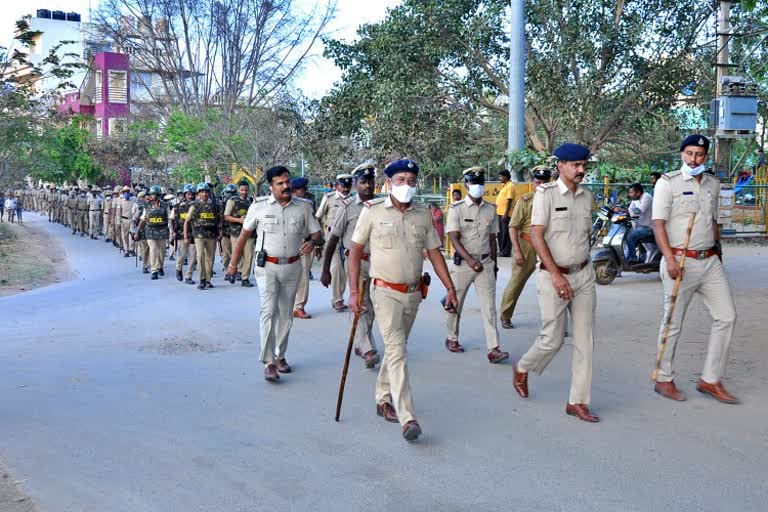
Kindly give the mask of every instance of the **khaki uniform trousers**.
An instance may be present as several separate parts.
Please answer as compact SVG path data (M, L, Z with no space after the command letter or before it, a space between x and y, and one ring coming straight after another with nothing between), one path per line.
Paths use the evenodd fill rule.
M369 261L361 260L360 271L360 278L365 284L359 289L362 294L363 304L367 311L360 316L355 336L355 346L364 354L369 351L377 351L376 345L373 335L373 325L375 318L375 311L373 303L371 299L371 280L369 274L370 265ZM345 264L345 270L348 271L348 258Z
M331 276L332 298L332 305L343 301L347 283L347 276L344 264L341 260L338 248L332 257L330 269Z
M133 240L130 233L131 225L130 219L126 219L120 218L119 222L121 246L124 252L134 250L133 244Z
M176 266L176 271L183 271L185 257L188 262L188 267L185 276L185 278L191 279L197 266L196 248L194 243L189 244L184 242L182 237L177 243Z
M593 328L596 302L595 273L592 264L575 273L565 275L573 291L574 297L569 301L561 299L552 284L551 274L547 271L538 270L536 280L542 324L540 333L533 345L518 363L518 368L523 371L533 371L541 374L563 345L568 309L572 317L573 338L572 375L569 399L570 404L589 404L591 399L592 364L593 346Z
M99 211L88 211L89 221L89 235L95 237L99 235L100 231L100 219L101 215Z
M216 239L195 238L194 241L195 248L199 270L200 279L210 282L215 258Z
M465 299L471 285L474 283L480 305L481 313L486 341L487 352L499 346L499 339L497 327L497 316L495 303L496 299L496 279L494 271L494 262L489 256L481 261L484 270L479 273L474 271L464 260L457 266L451 261L448 266L456 291L457 298L459 303L456 314L446 313L447 338L452 341L459 341L459 327Z
M375 311L376 320L383 338L384 354L376 385L375 398L377 404L390 403L394 406L401 425L416 419L408 376L406 343L417 314L419 305L422 299L421 291L405 294L385 288L374 286L371 296Z
M705 382L712 384L719 382L724 372L729 348L733 335L736 318L736 312L729 283L722 264L717 256L713 256L704 260L686 258L684 275L679 289L674 312L670 322L668 340L657 378L658 382L668 382L673 380L675 376L673 366L676 348L687 309L692 299L696 294L700 295L713 320L711 327L707 353L701 377ZM664 291L664 315L659 333L659 345L663 336L664 325L675 281L668 276L666 261L662 260L660 270Z
M149 250L149 259L148 264L150 267L152 272L157 272L162 269L163 269L165 256L165 250L167 243L167 239L149 239L145 241Z
M82 233L88 233L88 211L84 210L82 211L78 210L78 230Z
M512 274L510 280L506 286L502 298L500 312L500 318L503 320L511 320L518 300L528 280L535 270L536 266L537 258L534 248L526 239L519 238L520 247L524 258L524 262L522 266L518 266L512 257Z
M242 256L238 265L238 272L240 272L243 280L249 280L253 269L253 264L255 252L255 238L249 237L245 243ZM230 246L235 247L239 236L230 236Z
M138 253L138 256L141 260L142 264L142 268L148 268L150 265L150 256L149 246L146 239L142 239L136 242L136 249Z
M309 287L309 275L314 258L314 251L313 251L306 255L301 255L301 264L302 268L299 280L295 302L293 310L303 309L308 301Z
M103 229L105 237L109 240L115 240L114 233L114 227L109 218L109 214L105 213L103 216Z
M230 236L222 236L221 241L221 258L225 273L231 258L233 244L231 240ZM235 238L235 244L237 239Z
M260 298L260 339L261 347L260 360L266 365L285 358L287 349L288 340L293 321L293 307L302 266L298 260L292 263L283 265L267 262L265 267L255 267L255 276Z
M71 209L67 209L67 223L68 227L72 228L73 231L76 231L77 226L76 225L76 211Z

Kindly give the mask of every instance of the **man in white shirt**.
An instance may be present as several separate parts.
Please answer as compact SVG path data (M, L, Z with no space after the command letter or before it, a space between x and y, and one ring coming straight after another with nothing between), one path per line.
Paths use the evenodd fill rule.
M632 200L628 209L620 208L614 209L627 212L633 220L633 228L626 239L626 253L625 258L628 264L632 264L641 263L637 260L636 249L638 241L653 236L653 226L651 218L653 197L648 193L644 192L643 186L639 183L635 183L630 186L629 192L629 196Z

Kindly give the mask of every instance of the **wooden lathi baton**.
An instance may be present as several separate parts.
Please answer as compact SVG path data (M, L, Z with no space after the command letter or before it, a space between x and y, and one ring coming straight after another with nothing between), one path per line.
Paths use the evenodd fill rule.
M345 359L342 372L339 391L337 401L335 417L335 421L339 422L342 403L345 385L352 349L357 327L361 314L360 310L362 307L366 281L361 279L357 303L358 311L354 314L354 318L348 344L346 350Z
M658 351L656 364L652 376L652 381L656 381L666 346L672 317L674 310L680 285L683 277L683 273L689 244L696 213L691 213L691 215L688 223L684 247L679 265L680 269L679 275L676 279L670 301L663 327L663 336Z

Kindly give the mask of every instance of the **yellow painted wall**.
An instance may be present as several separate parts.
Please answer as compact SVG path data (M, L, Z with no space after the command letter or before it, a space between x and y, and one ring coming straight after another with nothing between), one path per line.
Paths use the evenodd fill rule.
M486 182L483 199L494 205L496 204L496 199L502 186L501 182ZM446 198L445 222L447 223L447 211L452 203L452 194L454 190L461 190L463 200L466 196L466 190L463 183L454 183L449 185ZM532 182L524 182L522 183L513 183L517 198L529 192L534 190ZM453 252L452 245L446 231L444 244L446 255L452 258Z

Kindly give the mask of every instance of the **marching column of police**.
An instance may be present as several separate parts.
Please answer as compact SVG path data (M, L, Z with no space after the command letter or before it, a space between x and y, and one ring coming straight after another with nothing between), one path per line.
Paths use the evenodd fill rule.
M587 422L600 421L590 410L596 298L595 274L589 258L593 194L582 185L591 151L587 147L567 142L556 149L554 166L537 166L529 172L536 191L523 195L512 205L509 224L512 276L504 290L497 322L498 224L496 206L483 200L485 177L482 167L471 167L462 172L466 196L449 206L446 231L456 253L446 264L429 209L413 201L420 167L413 160L399 159L385 166L387 195L375 197L377 166L365 162L349 174L337 175L336 189L324 195L318 207L304 177L291 179L289 169L276 165L265 172L270 194L252 198L248 181L227 185L220 199L212 194L212 183L186 184L176 197L156 185L106 188L50 187L16 192L16 200L81 235L110 242L127 257L141 258L142 270L156 280L163 276L166 255L175 262L177 280L193 286L195 269L199 272L198 290L211 289L216 247L225 269L224 280L249 288L254 275L260 301L260 355L266 380L273 383L292 371L286 357L293 318L312 319L306 311L313 259L322 258L321 284L332 289L332 309L340 313L350 308L359 318L353 347L367 369L380 365L374 395L377 414L390 422L400 423L403 437L411 442L423 433L415 413L407 362L407 342L421 302L426 298L431 276L422 270L427 257L446 290L441 302L445 311L446 347L452 354L465 352L458 337L467 291L474 285L478 298L488 361L495 365L509 358L509 353L501 350L497 324L510 330L519 295L535 271L542 328L528 351L512 364L512 386L523 399L529 396L528 372L542 373L564 344L567 313L572 317L572 377L565 413ZM680 147L681 170L660 176L655 185L652 212L655 238L664 256L661 268L665 307L657 345L666 345L653 388L660 396L679 401L687 399L674 383L675 350L689 301L700 293L713 320L706 359L696 389L724 403L739 403L721 384L737 314L722 263L718 218L719 181L703 171L709 152L709 140L698 133L685 138ZM678 278L681 285L673 315L665 322ZM379 352L373 331L375 321L382 336L383 354ZM686 229L692 213L695 219L686 247ZM684 252L687 258L684 279L679 261ZM348 306L343 300L349 285Z

